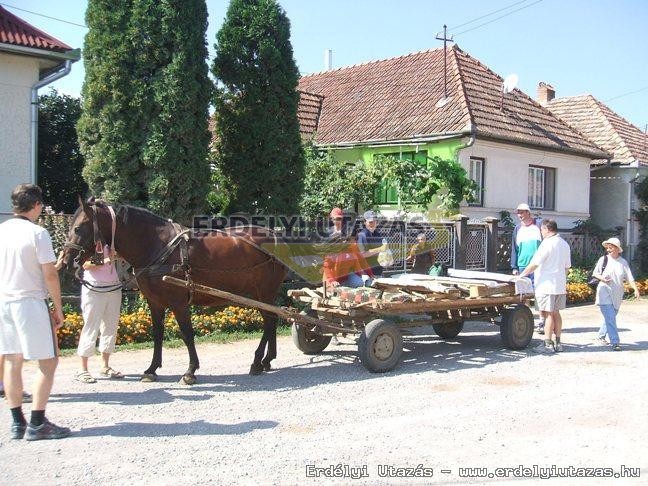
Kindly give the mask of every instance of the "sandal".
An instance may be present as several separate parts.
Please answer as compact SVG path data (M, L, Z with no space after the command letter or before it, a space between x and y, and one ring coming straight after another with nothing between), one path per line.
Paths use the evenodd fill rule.
M77 373L75 377L77 381L88 384L95 383L96 383L96 379L92 377L88 371L82 371Z
M101 375L112 379L119 379L124 378L124 376L121 372L117 371L110 367L104 367L100 372Z

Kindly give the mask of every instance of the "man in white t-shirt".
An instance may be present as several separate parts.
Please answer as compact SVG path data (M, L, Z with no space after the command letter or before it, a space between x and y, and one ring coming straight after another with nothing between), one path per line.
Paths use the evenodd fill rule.
M541 230L543 240L528 266L520 273L520 277L525 277L534 272L535 294L537 304L545 323L545 339L534 351L545 354L563 351L561 341L562 321L560 311L566 307L566 287L568 270L571 266L570 248L568 243L557 234L557 223L549 218L542 221ZM555 341L551 338L555 335Z
M63 322L60 286L50 235L45 229L35 224L43 208L41 188L32 184L21 184L15 188L11 195L14 217L0 225L0 354L5 355L5 366L4 383L7 401L13 420L11 435L12 439L40 440L68 437L71 429L57 426L45 419L45 409L49 398L58 361L56 353L55 331ZM34 381L31 421L27 424L22 411L23 388L22 373L24 359L38 361L37 377ZM53 304L52 323L46 301L48 292Z

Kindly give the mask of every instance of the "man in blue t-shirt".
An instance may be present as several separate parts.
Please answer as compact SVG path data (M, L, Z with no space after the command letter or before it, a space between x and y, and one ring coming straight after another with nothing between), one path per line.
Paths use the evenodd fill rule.
M371 270L376 277L380 277L383 272L383 268L378 262L378 255L382 249L382 242L383 236L377 227L378 224L376 212L369 210L364 213L364 221L365 227L358 234L357 243L360 251L371 266Z
M532 217L530 209L527 203L522 203L517 206L516 211L519 221L513 232L511 248L511 265L514 276L522 273L530 263L542 241L542 236L539 221ZM544 334L544 321L538 325L536 330L540 334ZM528 276L533 283L533 273Z

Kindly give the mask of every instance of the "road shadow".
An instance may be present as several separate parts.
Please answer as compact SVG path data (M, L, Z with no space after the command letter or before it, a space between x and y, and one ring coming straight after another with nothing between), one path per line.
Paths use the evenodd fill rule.
M472 368L481 368L497 363L517 361L529 357L529 350L513 351L504 347L499 336L499 327L488 323L476 322L467 322L462 333L454 339L445 341L434 334L431 326L407 330L404 340L404 351L399 365L393 370L387 373L372 373L363 366L357 355L357 346L351 336L339 340L343 343L338 346L331 344L321 353L315 356L303 355L304 360L298 364L284 366L258 376L252 376L245 374L207 374L198 376L199 383L190 389L197 393L207 391L217 392L260 391L270 391L281 392L318 386L322 384L385 379L389 377L429 371L445 373ZM168 381L177 381L181 376L176 375Z
M119 392L96 390L82 393L63 393L51 394L49 402L53 403L86 402L100 403L111 405L145 405L170 403L176 400L199 401L210 400L214 394L208 393L194 393L190 387L185 388L175 388L173 394L168 389L160 388L152 388L142 391L119 391Z
M198 420L187 423L170 423L164 424L154 423L122 422L112 425L85 428L79 431L73 431L73 437L90 437L103 436L126 437L175 437L184 435L195 436L234 435L243 435L257 430L277 428L278 422L269 420L259 421L250 421L233 424L226 424L210 423L203 420Z
M595 338L597 334L600 326L594 327L577 327L563 328L562 333L567 334L575 334L588 333L592 333ZM618 328L618 332L626 332L632 329L626 328Z

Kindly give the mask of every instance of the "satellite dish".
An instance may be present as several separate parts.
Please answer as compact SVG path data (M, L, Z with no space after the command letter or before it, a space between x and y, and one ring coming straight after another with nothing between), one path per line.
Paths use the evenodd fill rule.
M509 74L505 79L503 83L502 88L503 93L508 93L514 90L517 86L518 81L518 77L517 74Z

